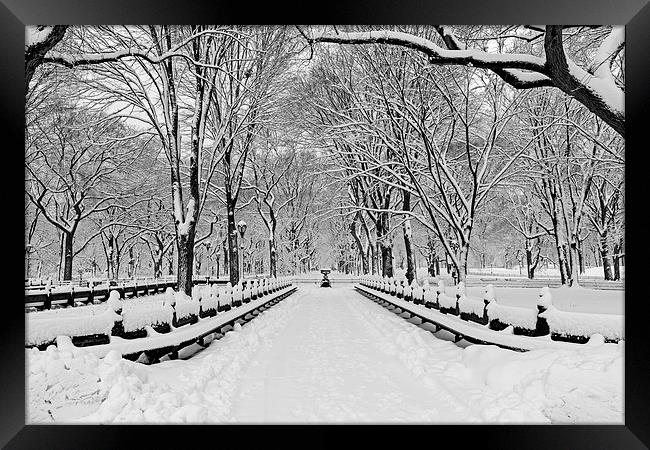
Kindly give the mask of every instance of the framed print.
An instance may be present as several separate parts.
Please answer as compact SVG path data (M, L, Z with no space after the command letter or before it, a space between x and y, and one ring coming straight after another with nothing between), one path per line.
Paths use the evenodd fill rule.
M645 0L552 2L363 3L316 5L316 14L301 14L304 5L124 1L87 3L4 0L2 7L2 121L16 142L6 146L6 159L24 157L24 179L8 180L18 170L5 170L5 186L25 186L23 266L8 263L7 282L13 288L18 269L25 273L24 302L5 300L1 444L9 448L124 448L167 445L237 445L249 439L243 424L281 444L297 431L342 446L338 431L350 430L408 445L422 434L427 443L496 448L648 448L646 310L642 295L645 248L645 156L650 8ZM4 223L13 226L19 205L7 204Z

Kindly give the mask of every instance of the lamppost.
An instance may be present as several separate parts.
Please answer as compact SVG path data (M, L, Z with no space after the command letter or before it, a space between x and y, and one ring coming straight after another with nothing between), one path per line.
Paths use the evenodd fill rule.
M215 246L216 258L216 277L219 278L220 274L220 253L221 255L220 243L223 242L223 229L221 225L220 226L218 236L218 241L217 241ZM225 272L225 266L224 268L224 274Z
M452 239L450 243L451 248L452 250L456 255L457 260L458 260L458 256L459 244L457 240L456 239ZM452 266L452 275L451 273L454 283L455 285L460 274L456 273L456 268Z
M209 240L205 242L206 251L206 255L207 263L209 268L209 272L208 275L214 275L214 268L212 264L210 250L212 244Z
M240 235L239 256L239 280L243 280L243 252L244 248L243 244L244 236L247 226L246 222L241 220L237 223L237 227Z
M33 249L32 243L28 243L26 246L26 256L27 260L26 269L26 279L30 279L30 268L31 256Z

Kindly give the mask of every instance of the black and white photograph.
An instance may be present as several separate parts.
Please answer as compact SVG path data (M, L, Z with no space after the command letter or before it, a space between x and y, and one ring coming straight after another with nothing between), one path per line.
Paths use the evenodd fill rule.
M41 25L25 26L24 208L25 424L500 424L625 425L626 247L639 245L646 237L626 234L626 25Z

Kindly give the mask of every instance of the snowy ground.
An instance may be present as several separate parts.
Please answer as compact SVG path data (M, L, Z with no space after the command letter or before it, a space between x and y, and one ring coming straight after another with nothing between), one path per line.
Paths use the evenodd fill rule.
M28 423L188 422L193 423L243 422L248 423L368 422L377 423L409 422L424 423L510 422L521 423L623 423L623 344L594 344L567 351L543 350L519 353L488 346L457 346L403 319L354 292L351 284L328 289L302 285L299 291L243 327L238 327L189 360L166 361L150 367L128 361L111 353L101 360L83 349L51 348L47 351L28 350Z
M469 274L476 274L502 276L519 276L526 277L527 269L526 267L519 268L517 265L513 268L502 268L498 267L490 268L469 268L468 270ZM591 267L585 268L584 274L580 274L581 277L591 278L604 279L604 270L602 266L597 267ZM535 273L536 277L542 278L549 277L560 278L560 272L558 268L542 268L536 269ZM625 267L621 265L620 270L621 276L624 277L625 273Z
M624 315L624 291L614 290L597 290L578 287L572 288L564 287L550 289L554 306L563 311L604 314ZM540 290L536 288L503 288L495 287L494 291L498 302L504 305L511 306L525 307L535 309ZM482 298L485 288L481 287L467 287L467 295ZM455 293L455 287L450 286L445 289L450 295Z

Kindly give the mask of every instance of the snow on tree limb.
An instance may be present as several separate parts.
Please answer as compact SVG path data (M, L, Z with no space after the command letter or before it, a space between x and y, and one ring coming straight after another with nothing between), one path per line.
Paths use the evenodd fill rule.
M612 79L611 64L613 60L621 51L625 44L625 32L623 26L614 26L608 36L604 39L599 48L589 69L590 73L599 78L606 79Z
M378 30L359 32L324 32L310 36L304 34L310 44L320 42L346 44L364 44L375 43L393 45L414 49L428 56L430 63L442 65L447 64L467 65L491 70L515 88L524 89L548 86L554 86L581 102L592 112L609 124L616 132L623 136L625 132L624 93L616 84L611 74L610 63L624 45L624 34L621 27L615 27L602 44L591 67L596 73L592 74L581 68L565 55L562 37L562 26L547 25L544 42L545 58L519 53L491 53L474 49L468 49L454 36L452 27L438 26L436 28L447 48L443 48L430 40L408 33L389 30Z
M492 54L478 50L471 49L467 50L451 50L440 47L431 41L408 33L388 30L377 30L379 31L324 33L319 36L310 37L311 42L345 43L354 44L377 43L396 45L412 48L422 52L429 56L432 63L437 64L443 64L448 63L473 66L490 69L524 69L544 73L545 59L527 54Z

